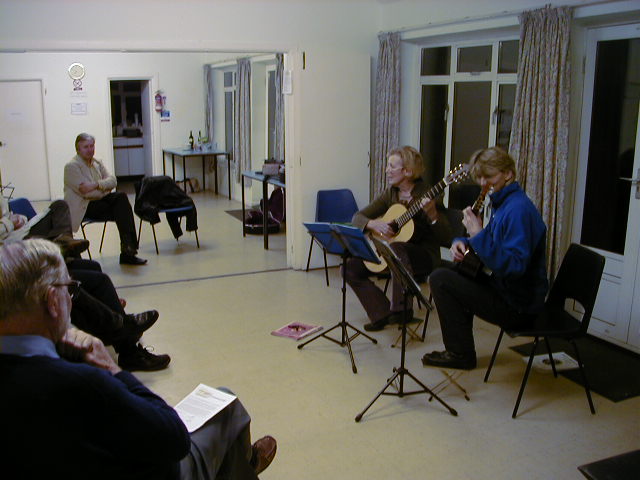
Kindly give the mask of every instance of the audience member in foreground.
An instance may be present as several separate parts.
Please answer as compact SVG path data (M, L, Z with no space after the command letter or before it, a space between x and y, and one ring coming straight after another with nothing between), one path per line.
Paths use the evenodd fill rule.
M71 296L68 288L73 283L57 246L49 241L37 239L18 242L0 247L0 382L3 392L0 398L0 430L7 441L3 449L2 478L129 479L253 479L268 466L275 454L277 442L271 437L264 437L252 446L249 439L250 416L237 399L190 436L175 411L129 373L121 370L98 339L70 327Z

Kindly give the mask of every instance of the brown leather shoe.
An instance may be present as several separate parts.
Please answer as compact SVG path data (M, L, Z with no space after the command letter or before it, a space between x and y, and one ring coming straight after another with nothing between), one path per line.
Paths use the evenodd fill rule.
M86 251L89 247L89 241L82 239L75 239L69 235L62 234L56 237L53 241L60 246L63 257L79 257L82 252Z
M275 456L277 448L277 441L272 437L267 435L256 441L252 446L252 451L251 464L255 471L256 475L257 475L264 471L272 462Z

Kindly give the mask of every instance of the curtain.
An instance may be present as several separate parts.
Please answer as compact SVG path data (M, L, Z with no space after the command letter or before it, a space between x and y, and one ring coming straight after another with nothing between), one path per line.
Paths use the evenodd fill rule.
M371 178L370 187L371 197L375 197L385 188L386 182L385 166L387 153L393 148L398 146L399 136L400 90L400 33L384 33L379 35L379 46L375 92L375 117L373 151L371 157Z
M235 160L236 168L236 177L237 183L241 181L242 172L251 169L251 106L250 95L251 63L249 58L237 59L236 95L235 104L235 118L234 143L233 156Z
M285 156L284 133L285 124L284 113L284 96L282 92L282 86L284 70L283 57L283 53L278 53L276 56L275 85L276 92L275 103L275 157L278 160L284 161Z
M569 7L552 8L548 6L538 10L525 12L520 15L520 33L518 79L510 144L510 151L517 164L519 182L540 211L548 230L547 245L547 272L553 276L559 267L562 255L564 210L565 206L564 189L568 156L570 69L569 58L570 27L573 10Z
M214 135L213 129L214 119L214 94L213 71L212 67L209 65L204 65L204 80L206 100L205 109L205 135L210 143L213 141Z

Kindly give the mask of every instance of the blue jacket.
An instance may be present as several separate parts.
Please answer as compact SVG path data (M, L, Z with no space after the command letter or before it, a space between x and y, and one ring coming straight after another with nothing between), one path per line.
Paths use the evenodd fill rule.
M482 261L493 273L490 280L502 295L507 303L520 313L531 314L539 312L542 308L548 289L548 283L546 271L546 227L538 211L516 181L506 186L499 191L490 195L492 210L492 218L485 228L470 239L459 239L470 245Z

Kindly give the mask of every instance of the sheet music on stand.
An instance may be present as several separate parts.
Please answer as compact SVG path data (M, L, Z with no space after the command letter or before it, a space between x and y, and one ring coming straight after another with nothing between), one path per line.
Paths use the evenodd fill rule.
M328 253L342 255L347 252L353 257L378 264L380 263L367 238L359 228L345 224L322 222L302 222L307 229L322 245Z

